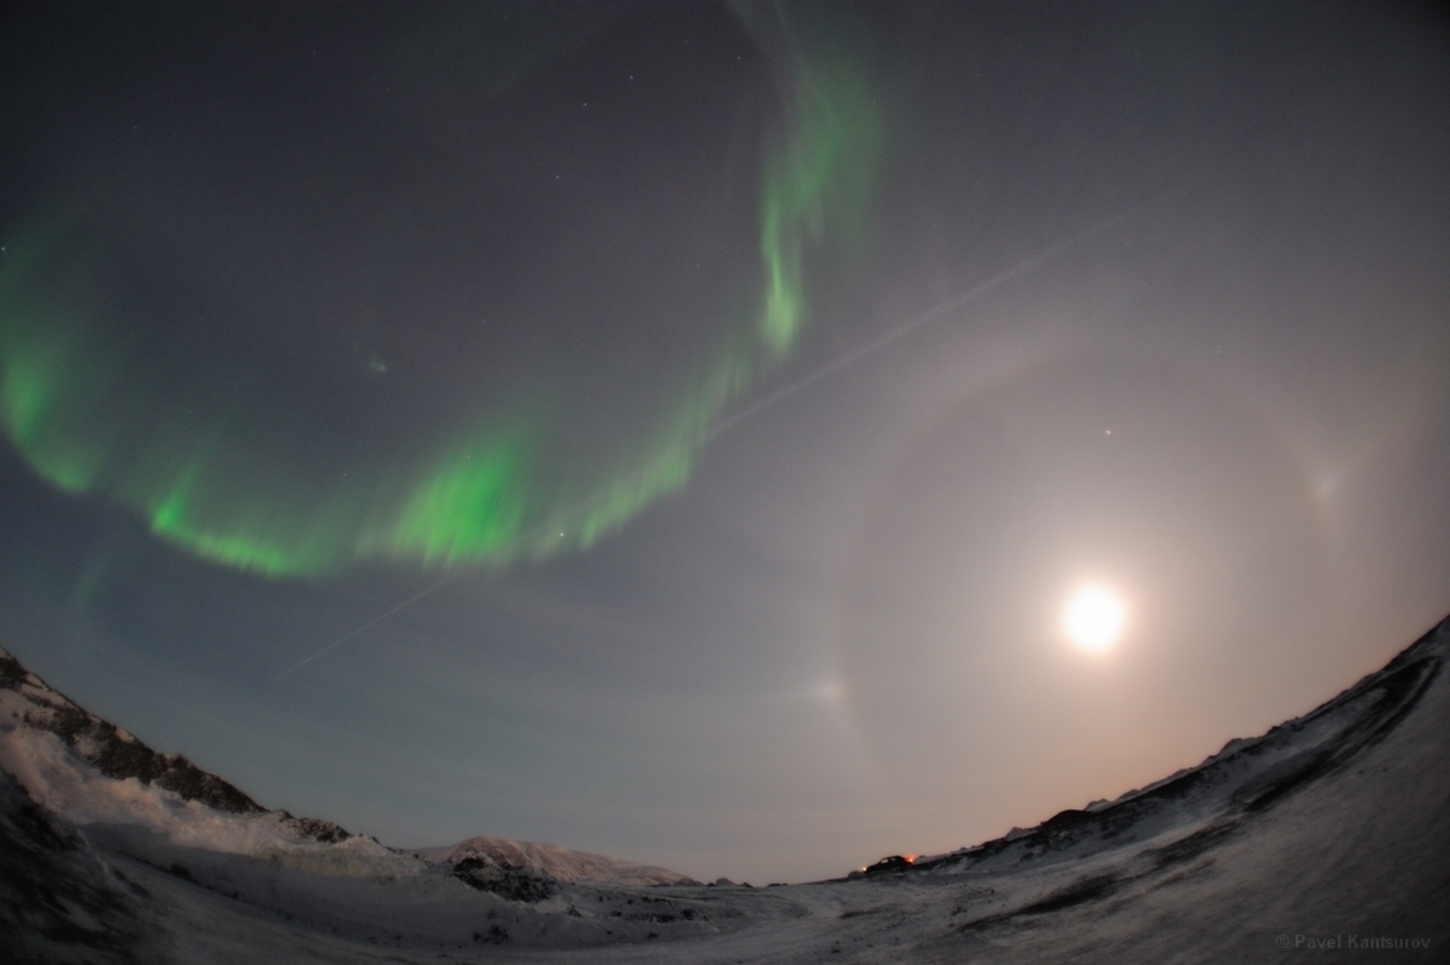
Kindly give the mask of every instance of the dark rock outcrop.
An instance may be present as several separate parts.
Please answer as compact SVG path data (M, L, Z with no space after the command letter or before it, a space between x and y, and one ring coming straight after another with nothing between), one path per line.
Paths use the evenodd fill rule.
M466 858L455 864L450 874L476 890L486 891L511 901L538 902L554 896L557 892L556 883L548 876L531 869L507 867L476 858Z
M6 651L0 648L0 690L16 691L23 699L24 710L19 723L54 734L106 776L118 780L134 778L144 784L152 784L220 811L238 814L264 813L266 809L229 782L194 765L181 754L160 754L129 733L88 712L45 683ZM331 822L310 818L297 818L283 811L283 826L297 835L326 843L340 842L351 836L346 830Z

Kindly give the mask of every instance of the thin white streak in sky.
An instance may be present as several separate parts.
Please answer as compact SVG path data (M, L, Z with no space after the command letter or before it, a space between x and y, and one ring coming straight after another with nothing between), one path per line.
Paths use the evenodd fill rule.
M1183 190L1180 185L1093 226L1074 237L1049 248L937 305L925 310L718 421L699 439L699 446L757 416L797 393L899 340L935 320L984 296L1005 284L1051 261L1070 249L1106 231L1143 210L1164 201ZM451 583L466 571L458 569L346 634L279 674L276 679L282 679ZM524 537L557 529L561 518L565 519L607 494L602 491L573 505L526 533ZM642 479L652 468L647 465L640 473Z
M891 328L865 343L852 349L718 422L704 437L708 440L757 415L796 393L902 338L930 322L954 310L979 299L1002 285L1048 262L1077 245L1105 231L1142 210L1168 198L1183 188L1177 187L1102 222L1071 239L1054 246Z
M419 600L437 591L461 575L464 571L460 570L450 574L394 606L380 615L363 624L279 674L275 680L281 679L321 657L335 648L407 608Z

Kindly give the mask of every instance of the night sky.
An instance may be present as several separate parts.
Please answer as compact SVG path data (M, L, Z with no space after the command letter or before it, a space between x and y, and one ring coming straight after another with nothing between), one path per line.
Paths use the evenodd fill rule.
M1450 26L1429 7L1390 4L474 3L10 4L0 26L0 642L66 694L163 750L178 750L260 800L407 847L494 833L662 864L703 879L802 880L838 874L889 853L946 851L1139 786L1313 706L1384 662L1450 609ZM1121 611L1122 631L1096 650L1063 632L1063 608L1087 585Z

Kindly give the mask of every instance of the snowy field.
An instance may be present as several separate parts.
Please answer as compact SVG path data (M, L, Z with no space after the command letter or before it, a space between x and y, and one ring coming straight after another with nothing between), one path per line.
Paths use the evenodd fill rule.
M262 809L221 780L176 758L155 754L127 734L79 709L5 655L0 670L0 931L9 932L6 961L184 963L546 962L703 963L910 962L1440 962L1450 944L1450 687L1442 670L1450 640L1449 620L1385 667L1314 712L1255 739L1234 741L1212 759L1106 804L1061 814L1033 829L952 854L885 864L848 879L792 886L700 885L666 871L558 849L479 837L450 847L405 853L327 824Z

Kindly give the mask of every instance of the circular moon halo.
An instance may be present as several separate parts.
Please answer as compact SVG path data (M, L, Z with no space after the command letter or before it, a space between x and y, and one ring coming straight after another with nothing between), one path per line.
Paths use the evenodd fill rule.
M1109 650L1122 634L1126 623L1127 607L1122 598L1111 589L1097 584L1084 584L1077 587L1070 596L1063 610L1060 625L1062 632L1076 645L1087 652L1101 653Z

